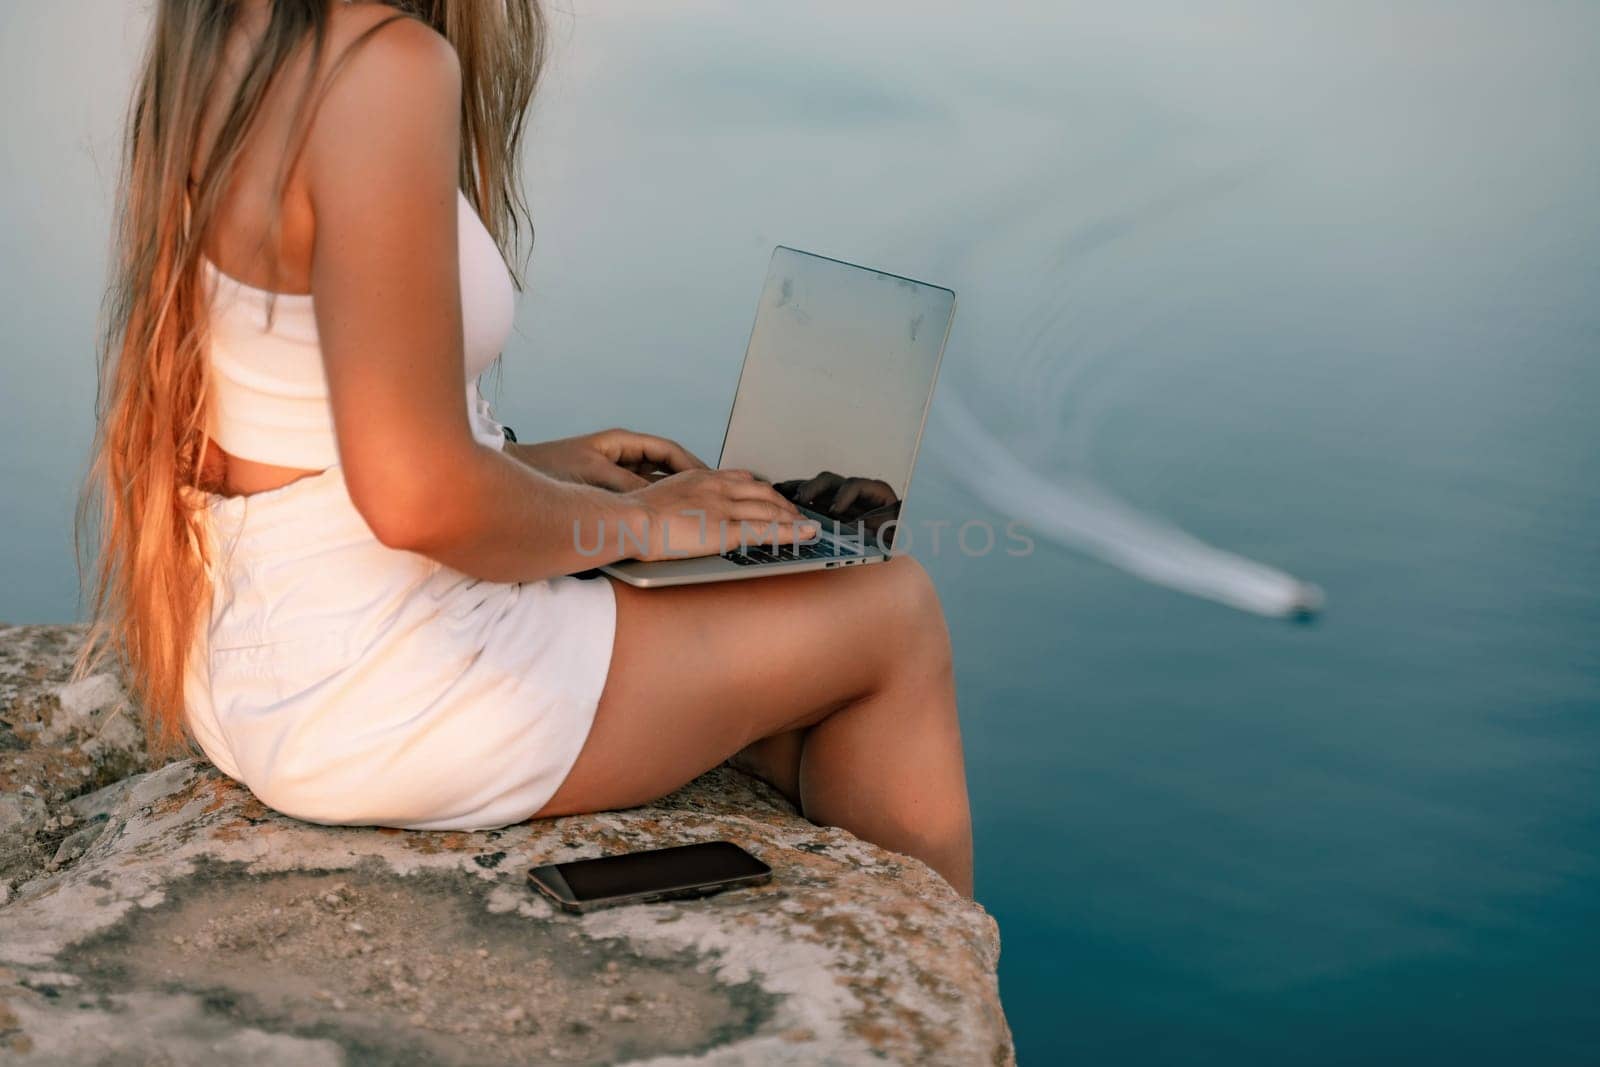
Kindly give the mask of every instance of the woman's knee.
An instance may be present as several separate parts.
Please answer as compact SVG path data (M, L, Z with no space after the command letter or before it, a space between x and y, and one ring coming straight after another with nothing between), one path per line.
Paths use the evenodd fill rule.
M892 624L906 645L905 654L914 657L923 668L935 668L947 674L951 668L951 649L947 625L934 583L924 567L913 557L901 556L882 566L890 579L894 618Z

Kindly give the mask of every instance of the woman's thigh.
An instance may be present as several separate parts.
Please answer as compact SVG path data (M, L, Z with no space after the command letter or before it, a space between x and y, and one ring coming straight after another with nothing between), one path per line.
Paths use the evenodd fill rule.
M764 737L814 724L832 712L877 690L895 660L927 647L926 627L943 634L943 623L930 582L916 561L906 558L847 570L658 589L638 589L616 582L617 630L610 669L591 732L572 770L541 816L635 806L663 795Z

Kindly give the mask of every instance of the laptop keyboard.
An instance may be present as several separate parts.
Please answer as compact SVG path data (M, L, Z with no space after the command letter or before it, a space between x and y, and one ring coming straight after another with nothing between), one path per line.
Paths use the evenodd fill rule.
M854 557L861 555L860 551L849 545L824 540L815 543L789 544L769 546L763 545L753 545L722 554L722 558L743 566L794 561Z

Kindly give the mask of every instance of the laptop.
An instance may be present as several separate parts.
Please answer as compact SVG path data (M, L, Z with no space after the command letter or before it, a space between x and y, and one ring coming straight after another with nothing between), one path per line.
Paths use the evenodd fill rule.
M720 555L648 562L623 561L601 569L631 586L652 587L753 578L882 562L890 558L955 308L955 293L945 288L781 246L775 250L760 300L717 467L744 468L771 484L821 529L816 539L774 546L744 545Z

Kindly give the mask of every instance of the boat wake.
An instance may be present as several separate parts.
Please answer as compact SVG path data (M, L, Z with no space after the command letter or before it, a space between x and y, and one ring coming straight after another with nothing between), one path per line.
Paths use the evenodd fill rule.
M929 437L937 459L985 504L1024 523L1032 533L1087 554L1145 580L1249 612L1272 617L1308 619L1320 611L1324 598L1320 588L1275 568L1214 547L1162 519L1142 513L1081 475L1046 476L1028 466L990 434L951 388L941 389L932 414L939 431Z

